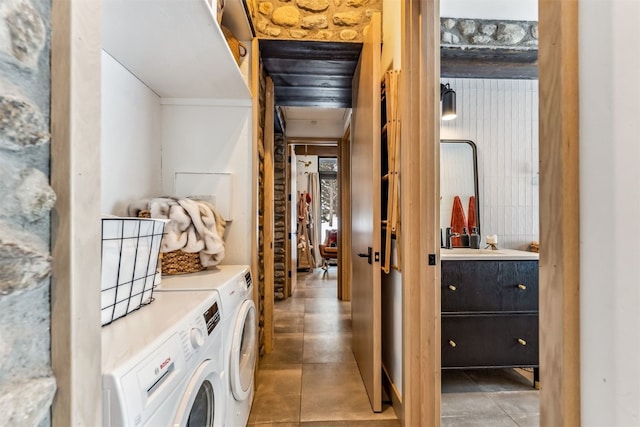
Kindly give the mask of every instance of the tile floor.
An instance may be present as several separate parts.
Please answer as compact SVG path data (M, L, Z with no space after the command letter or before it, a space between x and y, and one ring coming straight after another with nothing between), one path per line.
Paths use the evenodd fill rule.
M539 427L539 392L532 387L532 373L511 369L489 369L487 370L443 370L441 380L441 417L443 427L474 426L483 427L488 426L495 427L508 426Z
M256 391L248 426L298 427L338 427L399 427L399 423L391 405L385 403L383 413L373 413L351 349L351 332L350 303L339 301L337 297L337 268L332 266L326 274L320 268L310 273L299 273L297 289L293 297L285 301L275 303L274 315L275 341L274 351L262 358L256 384Z
M298 288L293 296L285 301L275 303L274 317L275 337L275 350L261 359L256 391L248 426L273 427L396 427L400 425L392 407L386 402L383 412L378 414L372 412L350 345L351 339L350 303L337 300L336 282L337 268L332 266L326 274L320 268L310 273L298 273ZM527 372L508 370L469 370L442 371L442 426L480 426L484 427L515 426L539 426L538 392L532 388Z

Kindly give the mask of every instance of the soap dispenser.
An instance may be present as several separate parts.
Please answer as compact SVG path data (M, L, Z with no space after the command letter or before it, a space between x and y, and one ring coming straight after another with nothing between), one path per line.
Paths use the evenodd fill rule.
M463 228L463 232L461 236L460 235L461 245L462 247L466 248L470 247L470 237L467 231L467 228Z
M473 227L471 233L469 237L469 240L470 248L477 249L481 248L480 247L480 236L478 235L478 231L477 227Z

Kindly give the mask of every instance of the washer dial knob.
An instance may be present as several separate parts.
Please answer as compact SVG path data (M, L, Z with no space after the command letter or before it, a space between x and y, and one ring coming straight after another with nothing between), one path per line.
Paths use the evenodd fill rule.
M201 347L204 343L204 334L202 330L197 328L192 328L190 332L190 342L192 346L192 347L196 349Z

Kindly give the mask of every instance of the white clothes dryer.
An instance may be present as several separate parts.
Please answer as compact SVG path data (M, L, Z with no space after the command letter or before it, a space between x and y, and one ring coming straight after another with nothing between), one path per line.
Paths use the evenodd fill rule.
M254 395L254 375L258 349L257 340L257 317L255 305L253 301L253 288L251 272L248 265L220 265L213 269L186 275L163 277L161 284L155 291L159 293L176 292L183 293L214 289L218 290L222 306L223 326L225 333L225 369L228 385L226 420L226 426L231 427L246 426L249 417Z
M150 305L128 315L102 328L102 361L103 427L136 427L192 426L223 427L225 420L227 385L224 376L224 337L221 315L221 302L217 291L201 291L189 293L154 294L154 300Z

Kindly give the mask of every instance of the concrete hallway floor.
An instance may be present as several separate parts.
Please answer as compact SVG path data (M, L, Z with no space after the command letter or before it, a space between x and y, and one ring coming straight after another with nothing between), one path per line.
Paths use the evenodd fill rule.
M296 290L293 296L287 300L275 303L274 314L275 342L274 351L262 358L256 386L256 391L248 426L301 427L321 426L360 427L400 427L396 415L390 404L385 404L382 413L373 413L351 349L351 328L350 303L337 300L337 267L333 266L326 272L320 268L308 273L298 273Z

